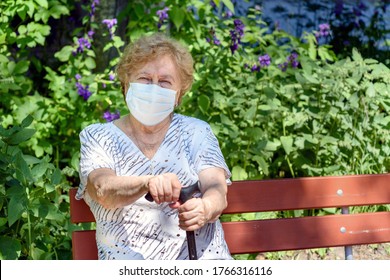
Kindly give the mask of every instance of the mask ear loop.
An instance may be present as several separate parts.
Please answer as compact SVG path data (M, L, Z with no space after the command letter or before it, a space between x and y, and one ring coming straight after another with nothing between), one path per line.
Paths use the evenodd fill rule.
M181 103L181 99L183 96L182 92L181 94L181 89L177 94L178 94L178 97L175 102L174 108L176 109Z

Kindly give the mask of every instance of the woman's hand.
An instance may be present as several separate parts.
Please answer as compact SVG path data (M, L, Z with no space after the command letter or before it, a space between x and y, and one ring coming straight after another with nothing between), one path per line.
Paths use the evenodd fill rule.
M193 231L203 227L206 223L210 222L210 212L206 206L207 202L201 198L192 198L185 203L178 207L179 217L179 227L184 230L189 231Z
M188 231L196 230L202 227L207 223L211 223L217 221L222 212L227 206L226 193L227 195L227 187L224 170L220 168L209 168L199 172L200 189L202 193L202 198L193 198L184 203L185 204L170 206L173 208L177 208L179 213L179 225L181 229Z
M167 173L158 175L151 177L148 181L147 186L150 194L153 198L154 201L158 204L165 202L172 203L173 205L177 203L179 199L181 187L182 187L176 175L172 173Z

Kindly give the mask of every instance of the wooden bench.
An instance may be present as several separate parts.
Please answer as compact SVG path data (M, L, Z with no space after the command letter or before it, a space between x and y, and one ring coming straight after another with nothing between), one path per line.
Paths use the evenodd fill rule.
M237 254L282 251L315 248L323 248L344 246L346 250L346 259L352 259L351 245L385 243L390 241L390 213L389 209L390 199L390 173L386 174L316 177L247 181L236 181L229 187L228 196L228 206L223 214L228 214L305 209L337 208L336 214L317 216L267 219L248 221L222 222L229 250L233 254ZM97 259L97 251L94 230L87 231L74 231L72 235L73 259ZM83 200L77 201L74 197L77 189L70 189L70 206L72 223L94 222L94 218L88 207ZM366 205L382 205L377 208L382 210L369 213L359 213L349 214L350 206L363 206Z

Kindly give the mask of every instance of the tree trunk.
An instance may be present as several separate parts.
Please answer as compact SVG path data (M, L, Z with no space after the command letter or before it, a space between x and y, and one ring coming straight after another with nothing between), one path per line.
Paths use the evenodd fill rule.
M94 17L93 21L97 23L99 27L98 30L95 30L94 38L94 42L96 57L96 71L101 72L104 70L112 59L118 56L117 51L113 48L103 53L103 49L110 41L111 39L109 35L103 36L103 34L107 34L108 30L106 25L102 24L103 19L110 19L117 18L120 12L124 10L128 4L128 2L123 0L100 0L100 3ZM127 18L123 18L122 22L118 22L118 25L116 30L115 35L119 36L125 41L126 28Z

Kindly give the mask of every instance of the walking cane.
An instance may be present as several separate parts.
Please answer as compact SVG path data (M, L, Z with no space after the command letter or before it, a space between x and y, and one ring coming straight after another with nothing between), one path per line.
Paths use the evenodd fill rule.
M194 194L200 192L198 182L196 182L196 183L187 187L181 189L179 200L181 203L185 203L188 200L192 198ZM189 258L191 260L198 260L196 247L195 236L194 231L186 231L186 235L188 248ZM153 201L153 199L149 192L144 198L151 202Z

